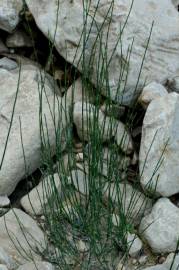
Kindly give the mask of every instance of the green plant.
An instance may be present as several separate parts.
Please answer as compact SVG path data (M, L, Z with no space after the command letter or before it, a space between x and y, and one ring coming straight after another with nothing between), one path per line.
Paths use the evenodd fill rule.
M125 174L128 170L128 166L123 162L128 155L121 150L127 143L127 132L125 131L118 146L114 140L117 130L117 123L114 117L104 118L99 128L101 100L105 98L101 96L101 88L105 86L107 109L115 104L110 98L109 69L111 60L118 45L121 50L121 62L116 99L123 96L125 92L130 65L130 59L132 52L134 39L128 49L127 56L122 55L123 41L122 37L133 6L133 1L128 15L125 22L121 27L119 35L111 55L108 54L108 41L114 6L114 0L112 0L104 20L99 27L96 22L96 14L100 1L98 0L93 16L89 13L91 1L83 1L83 29L77 51L82 47L82 52L78 64L81 71L81 77L83 93L82 104L82 130L83 136L87 124L88 142L82 141L82 150L84 159L81 163L81 167L84 172L83 183L85 187L82 194L77 170L72 176L72 170L76 170L77 166L74 150L74 121L73 117L75 82L77 70L74 75L74 82L72 90L72 99L69 105L66 94L61 99L54 93L54 99L58 99L58 120L55 111L54 104L49 104L56 137L55 157L57 165L55 169L53 160L54 152L50 146L47 122L45 117L42 113L43 98L47 98L45 91L44 83L46 76L42 71L39 85L39 98L40 102L39 113L39 124L41 140L42 165L41 170L43 176L49 175L49 181L43 183L43 198L39 195L45 218L45 226L47 234L47 247L41 256L52 263L59 269L75 269L109 269L116 269L116 258L119 251L122 253L123 259L128 257L129 247L127 240L127 232L135 232L132 213L141 196L137 192L139 185L139 174L134 181L134 189L127 209L125 204L128 179L123 177L122 171L118 167L122 167ZM104 131L107 135L109 154L106 159L107 172L104 177L101 172L104 168L104 144L102 138ZM56 27L53 40L49 41L49 57L48 62L52 60L60 5L58 0L57 10ZM91 55L87 55L86 48L93 26L97 28L97 34L91 47ZM126 128L131 131L135 119L134 104L132 109L126 117ZM152 25L137 81L134 94L137 90L144 61L148 48L153 25ZM54 178L54 173L58 173L61 183L61 193L57 188ZM78 246L80 239L85 243L88 251L81 253ZM89 98L86 93L94 92L93 107L86 102ZM68 156L68 165L64 164L64 140L66 145L65 150ZM104 201L105 186L110 190L111 194ZM144 212L148 202L144 200L139 208ZM113 223L113 216L114 212L119 218L116 227ZM63 127L61 119L65 113L67 128ZM110 199L114 192L114 186L117 193L115 203ZM96 76L96 86L92 84L95 69ZM106 22L108 26L107 32L103 32ZM48 197L48 203L43 201ZM84 110L88 112L84 117ZM121 190L121 183L125 185ZM23 137L21 133L23 148ZM24 158L25 162L25 154L23 150ZM120 162L118 157L122 157ZM64 129L65 133L60 132Z

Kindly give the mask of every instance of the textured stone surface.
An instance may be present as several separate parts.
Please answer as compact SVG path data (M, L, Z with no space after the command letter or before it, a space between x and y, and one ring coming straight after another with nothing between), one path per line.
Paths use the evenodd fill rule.
M178 239L179 225L179 209L175 205L171 203L169 199L165 198L160 198L155 204L152 209L151 213L143 218L140 225L140 233L142 233L144 237L152 249L153 252L158 253L163 253L174 252L176 249Z
M11 33L15 28L19 22L19 14L20 12L23 8L23 0L2 0L0 6L0 29L2 29L6 31Z
M49 176L43 179L37 186L38 187L33 188L28 194L23 197L22 196L21 202L20 200L22 206L25 210L27 212L31 214L32 215L39 215L43 214L43 208L47 203L50 198L53 194L54 193L47 189L50 186L55 184L56 188L59 192L60 194L61 190L61 183L59 177L59 176L57 173L52 176Z
M171 0L163 0L162 4L157 0L139 0L134 2L127 24L122 34L122 47L120 41L110 63L108 72L109 78L110 95L112 99L116 99L116 93L120 71L121 63L126 67L128 50L135 38L130 59L128 82L125 88L125 94L121 96L123 88L122 83L120 94L117 94L117 100L125 104L129 104L133 98L133 95L143 57L147 44L147 42L153 21L155 21L146 58L141 76L141 80L138 88L142 87L145 79L147 83L154 81L163 83L172 75L176 73L179 67L178 57L179 55L179 15ZM58 24L55 41L55 46L60 54L72 63L77 50L77 55L74 63L81 71L82 65L78 65L82 50L82 45L78 46L84 24L83 19L83 8L81 0L73 1L65 1L59 0L59 9ZM103 50L106 45L105 41L109 23L111 23L108 41L108 58L110 58L115 47L119 34L120 30L125 23L129 12L132 0L119 0L114 2L112 20L110 20L111 14L109 10L111 1L101 0L99 4L95 19L95 23L93 23L92 29L85 47L86 51L85 66L89 67L89 60L98 30L102 25L106 16L108 17L105 21L103 28L103 42L104 40ZM53 40L54 36L57 17L57 0L44 0L42 5L41 0L25 0L35 19L38 26L44 34ZM95 47L96 53L93 63L92 81L97 85L96 64L99 53L102 49L99 45L99 39ZM91 2L88 20L87 31L90 27L90 23L98 1ZM106 88L104 79L102 86L102 90L103 94L107 95ZM127 71L127 67L123 77L124 81ZM99 66L103 67L101 61ZM122 48L122 56L121 53L121 46Z
M54 266L51 264L47 262L37 261L33 262L30 262L23 265L18 268L17 270L38 270L36 269L41 270L55 270Z
M102 112L102 111L97 108L93 105L89 103L76 102L74 106L74 122L76 126L77 130L77 132L81 140L90 141L90 139L91 133L98 129L98 134L100 133L101 140L104 142L109 140L113 137L115 137L116 142L123 151L129 153L133 150L132 142L131 138L129 134L125 128L124 124L121 122L109 117L106 117Z
M135 234L128 233L127 238L127 242L129 250L129 254L130 256L135 258L136 257L138 256L141 250L143 245L142 242L139 237Z
M42 252L45 247L45 240L44 235L42 231L38 226L36 222L29 216L22 211L18 209L14 208L14 209L9 211L5 216L0 218L0 240L1 246L13 259L19 263L24 263L29 260L29 256L31 256L35 259L39 259L39 255L38 255L33 251L38 247ZM18 249L20 252L19 254Z
M146 109L151 101L157 98L167 95L168 93L164 86L158 83L154 82L153 82L148 85L144 87L138 101L140 102L144 109Z
M25 47L32 47L33 45L31 38L23 31L22 30L18 30L13 33L9 35L8 36L6 40L6 46L10 48Z
M147 213L151 208L151 202L144 194L137 190L132 187L132 185L128 184L124 184L122 183L118 185L118 187L113 183L109 184L111 185L106 184L104 188L104 198L107 203L110 197L111 201L112 200L116 207L116 209L121 209L121 213L126 214L128 215L128 219L130 222L134 222L135 224L139 224L143 215ZM120 222L120 216L118 219L118 216L113 216L113 221L117 223ZM119 211L116 212L119 213Z
M0 68L1 68L5 69L9 71L17 68L18 66L16 62L6 57L4 57L0 59Z
M10 205L10 201L8 197L6 196L0 196L0 207L6 207Z
M34 66L29 66L27 65L22 68L20 76L20 83L11 130L8 142L4 160L0 174L0 195L8 195L12 193L19 181L25 177L27 173L31 174L40 165L41 159L41 144L39 122L40 124L39 107L40 105L39 92L38 88L41 83L39 69ZM17 69L10 72L0 68L0 131L1 129L0 138L0 160L2 158L11 118L17 87L19 74L19 70ZM47 124L50 147L51 146L52 154L55 150L56 137L54 126L54 121L51 114L50 107L53 111L54 97L54 93L50 76L45 79L45 91L42 91L42 119L44 127ZM61 131L62 133L65 126L65 119L64 115L60 116L58 108L58 102L55 98L55 104L56 104L54 112L56 116L56 122L59 116L61 120ZM25 169L24 159L21 138L22 133L22 138L28 173ZM62 141L62 149L65 145ZM20 119L21 121L21 133L20 130ZM44 77L43 72L41 77ZM45 139L48 139L45 134ZM45 92L46 90L46 98L45 96Z
M159 264L145 268L143 269L148 270L178 270L179 262L179 255L176 255L173 263L174 253L170 253L172 254L169 254L166 260L163 264Z
M146 114L144 118L142 130L142 135L139 158L140 162L141 183L144 189L153 189L155 193L167 197L179 192L179 171L178 169L179 151L179 96L177 93L172 93L165 96L152 101L148 107ZM157 167L159 161L161 165ZM155 175L153 177L154 171L156 171ZM163 162L160 162L161 160L163 158Z
M17 266L16 262L12 259L8 253L0 246L0 264L3 264L7 266L9 270L16 268Z

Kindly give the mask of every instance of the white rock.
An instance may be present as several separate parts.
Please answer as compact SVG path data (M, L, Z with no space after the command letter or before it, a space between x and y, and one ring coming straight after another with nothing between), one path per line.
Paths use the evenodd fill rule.
M13 121L2 168L0 172L0 195L10 195L16 187L17 183L27 175L27 170L25 173L25 168L20 129L20 118L21 120L21 125L22 137L27 169L30 175L36 168L40 166L41 160L41 141L39 129L40 118L39 111L40 104L39 93L39 85L41 81L38 67L25 65L22 68L20 76L20 83ZM10 123L17 87L19 72L18 68L10 72L0 68L0 93L1 97L0 102L0 160L2 159L4 149ZM54 99L54 93L50 79L50 76L46 76L44 88L46 89L42 91L42 120L46 135L46 126L48 130L49 141L52 153L55 152L56 141L56 137L54 125L54 120L50 112L54 110L56 122L60 117L60 121L58 124L63 125L59 129L62 133L66 125L65 112L67 115L67 111L60 110L59 103L62 107L63 100L59 97ZM62 141L62 149L66 144ZM55 110L52 108L55 101ZM43 138L47 140L47 135ZM41 74L44 79L43 71ZM46 98L45 96L45 92L46 90ZM62 111L62 115L61 115L60 111Z
M165 96L152 101L148 107L146 114L144 118L142 130L142 135L139 158L140 162L140 170L141 178L140 180L142 185L145 190L153 190L157 194L168 197L179 192L179 172L178 168L179 152L179 106L179 95L176 93L172 93ZM163 162L159 161L163 158ZM155 175L152 174L156 171ZM156 165L160 162L160 165Z
M15 268L17 267L16 263L5 250L1 247L0 248L0 263L6 265L10 270Z
M14 48L18 47L16 48L23 47L33 47L33 44L31 38L26 34L27 33L21 30L18 30L13 33L9 35L8 36L6 40L6 46L10 48Z
M23 8L23 1L21 0L13 0L9 1L7 0L3 0L1 1L0 10L0 29L2 29L6 31L11 33L15 28L19 22L20 21L19 14L20 12Z
M179 55L179 15L171 0L163 0L162 4L157 0L149 1L138 0L134 2L133 7L125 28L122 34L122 46L120 41L117 46L116 51L113 55L108 71L110 92L112 99L120 101L124 104L129 104L133 98L134 92L147 42L153 21L155 22L152 33L148 50L141 75L141 79L138 88L142 87L145 80L147 84L153 81L163 83L171 76L176 73L179 67L178 57ZM95 18L95 23L93 23L92 30L85 45L86 54L85 61L85 66L88 67L91 54L94 53L92 49L95 43L98 30L102 25L107 15L103 28L103 35L99 38L95 48L96 53L94 57L93 66L92 81L97 84L96 68L99 57L99 53L106 48L106 35L110 24L110 28L108 40L108 61L111 56L112 52L115 47L121 29L124 24L129 13L130 7L132 0L119 0L114 2L112 20L110 19L111 15L109 9L111 6L111 1L101 0ZM79 61L83 48L82 44L78 46L84 24L83 18L83 5L81 0L75 1L60 1L57 31L55 41L55 45L58 51L69 62L73 63L82 71L82 63L80 66ZM44 0L42 5L40 0L25 0L28 6L33 15L37 25L46 36L53 40L56 28L57 12L57 0ZM121 93L123 89L123 85L121 85L120 94L116 95L120 71L121 63L126 63L129 46L132 44L134 37L134 42L130 59L130 66L124 73L123 81L129 69L128 78L128 82L123 95ZM91 20L97 6L98 1L93 1L90 6L90 13L88 18L87 32L90 27ZM102 85L102 90L103 94L108 95L106 89L106 81L104 78ZM100 62L99 67L105 66ZM103 44L102 49L98 44ZM74 57L77 51L75 62ZM81 43L85 40L82 38ZM122 48L122 56L121 53L121 46Z
M92 94L90 93L88 88L83 85L81 78L80 78L73 82L73 83L68 89L66 93L66 99L67 103L69 106L75 104L77 102L87 102L92 103L94 102L94 98Z
M0 264L0 270L8 270L8 269L6 265Z
M1 68L5 69L9 71L17 68L18 66L16 62L6 57L4 57L0 59L0 68Z
M21 266L19 266L17 270L55 270L55 268L51 263L40 261L36 261L34 262L29 262Z
M110 198L114 204L116 209L116 212L119 216L119 213L124 214L126 215L129 222L134 222L135 224L139 224L143 215L147 213L151 207L151 201L143 194L139 191L134 188L129 184L119 183L121 184L116 185L113 183L109 184L111 185L106 184L104 188L104 199L107 203L109 199ZM120 215L119 217L119 223L120 221ZM116 219L116 222L118 222L118 219Z
M10 205L10 201L8 197L6 196L0 196L0 207L6 207Z
M174 254L172 253L170 254L169 254L166 260L163 264L159 264L149 267L145 268L145 270L178 270L179 260L179 255L176 255L174 260Z
M136 234L134 234L128 233L127 236L127 242L129 250L129 254L130 256L135 258L136 257L138 256L143 246L142 242Z
M47 205L48 201L53 195L52 187L54 187L54 185L59 192L60 195L61 191L61 182L58 173L57 173L52 176L48 176L41 181L37 186L38 187L33 188L28 194L23 197L22 198L20 202L22 207L24 208L26 212L30 213L32 215L42 215L43 213L44 207Z
M14 208L14 209L10 211L2 217L0 219L0 243L2 248L16 261L21 264L25 263L29 260L29 256L33 258L39 260L39 255L33 251L38 247L41 252L45 249L46 242L45 241L45 237L42 231L38 226L36 222L29 216L22 211Z
M151 101L160 97L167 95L168 93L164 86L158 83L154 82L153 82L146 86L145 86L139 98L139 103L145 108L143 109L147 109L148 106Z
M155 204L152 209L151 213L143 218L140 225L140 231L152 249L153 252L158 253L166 253L175 251L177 245L179 228L179 209L175 205L171 203L169 199L165 198L160 198Z
M77 129L78 136L79 136L81 140L90 141L90 134L95 131L93 130L98 128L98 132L100 135L102 141L104 142L115 136L115 139L120 148L125 152L129 153L131 152L133 148L132 146L132 142L129 134L125 128L125 125L121 122L109 117L105 117L101 110L99 110L93 105L89 103L76 102L74 106L74 122ZM95 127L94 125L95 122Z
M80 170L72 170L70 173L69 179L69 183L73 184L75 186L76 190L85 195L88 195L89 194L88 177L85 173Z

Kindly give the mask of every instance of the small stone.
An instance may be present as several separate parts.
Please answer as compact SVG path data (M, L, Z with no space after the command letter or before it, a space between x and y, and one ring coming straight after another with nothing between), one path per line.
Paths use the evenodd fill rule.
M6 207L8 207L10 205L10 201L8 197L6 196L0 196L0 208L3 207L1 208Z
M79 251L79 252L83 253L88 251L89 249L84 241L80 240L77 242L77 247Z
M8 270L8 269L6 265L0 264L0 270Z
M142 105L144 109L147 109L148 106L151 101L160 97L167 95L168 93L164 86L158 83L154 82L153 82L146 86L145 86L138 100L138 102Z
M136 257L138 256L143 246L142 242L136 234L134 234L128 233L127 237L127 241L129 249L129 254L130 256L135 258Z
M88 195L89 191L88 182L88 176L83 172L79 170L72 170L69 177L68 176L69 182L69 183L73 184L78 192L79 192L85 195Z
M120 219L118 215L116 214L112 214L112 222L114 226L119 226Z
M148 256L146 255L142 255L138 260L138 262L142 265L146 264L147 260L148 260Z
M121 263L119 263L116 268L116 270L125 270L126 269L124 265Z
M8 269L12 269L16 268L17 263L16 265L16 263L8 253L1 247L0 248L0 262L1 264L5 264L8 268Z
M173 204L172 204L168 198L160 198L154 205L150 214L146 215L142 220L139 229L140 232L148 243L154 253L160 253L158 254L165 253L174 252L176 249L178 240L179 224L179 209Z
M166 260L167 259L163 256L160 256L158 260L159 265L160 264L163 264Z
M8 36L6 40L6 43L7 47L11 48L28 47L32 47L33 45L32 41L28 35L23 31L22 30L18 30Z
M16 62L6 57L4 57L0 59L0 68L1 68L5 69L9 71L17 68L18 66Z
M34 188L26 195L23 197L22 198L20 202L22 207L29 213L32 215L42 215L44 208L45 205L47 205L48 201L53 194L53 189L52 189L47 192L46 188L52 187L52 185L55 186L56 190L58 190L59 194L61 193L61 182L58 173L57 173L53 175L50 175L45 178Z
M76 161L79 162L83 161L84 158L83 153L78 153L76 156Z
M104 103L100 108L103 113L107 116L113 117L117 119L119 119L123 116L125 112L125 108L124 106L120 106L115 104L112 104L108 105Z

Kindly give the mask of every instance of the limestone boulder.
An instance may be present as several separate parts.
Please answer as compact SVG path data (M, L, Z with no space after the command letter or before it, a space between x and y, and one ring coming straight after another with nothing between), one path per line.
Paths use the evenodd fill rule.
M42 137L40 134L40 123L41 119L44 130L43 140L47 142L47 138L49 142L49 148L52 154L55 153L56 138L55 129L59 123L59 138L63 149L65 145L61 139L66 123L64 114L68 112L61 109L63 100L58 96L58 100L54 93L52 82L49 77L46 76L44 72L39 70L37 67L27 65L22 67L20 74L19 73L19 68L12 71L8 71L4 69L0 69L0 134L0 161L2 159L10 126L14 103L15 105L14 114L12 124L3 162L0 172L0 195L10 195L14 190L19 181L38 168L41 163L41 147ZM41 115L39 112L40 104L42 104L41 109ZM18 88L18 79L20 75L19 86ZM15 104L16 92L17 94L17 100ZM56 124L54 121L54 115L56 120ZM44 83L44 87L42 87L43 81Z
M175 194L179 192L179 172L178 168L179 152L179 94L175 93L171 93L167 95L152 101L149 105L147 110L143 121L142 134L139 159L140 163L140 173L141 175L140 180L144 190L147 190L161 196L168 197Z
M148 243L154 253L166 253L173 252L176 250L178 238L179 226L179 208L172 204L168 198L160 198L155 204L152 209L151 213L143 218L141 222L139 230L140 230L140 232Z
M23 6L23 0L10 0L12 1L7 0L3 0L1 1L0 10L0 29L2 29L10 33L15 29L18 24L20 20L19 14L21 10L22 12Z
M55 46L59 53L69 62L74 64L81 71L86 68L87 75L90 79L104 95L108 96L109 92L111 98L123 104L128 105L135 99L143 85L144 80L147 84L153 81L163 83L177 72L179 68L178 55L179 57L179 15L175 7L176 3L171 0L163 0L162 4L157 0L148 0L144 1L120 0L115 1L113 6L110 1L105 0L97 1L95 0L90 2L90 7L85 7L88 12L88 16L85 31L83 32L84 18L83 2L80 0L75 1L51 0L53 1L43 0L25 0L40 30L53 41L55 35ZM136 91L135 85L137 84L143 57L146 49L153 21L155 22L153 27L151 36L140 78ZM103 63L103 58L99 56L101 51L105 52L106 46L106 39L108 51L107 56L107 61ZM134 41L129 66L128 63L129 50L133 42L134 37ZM106 86L105 68L108 70L108 81ZM121 74L123 74L121 80L120 89L118 86L118 81ZM82 53L85 49L85 58L81 57ZM100 80L97 74L105 77ZM96 40L100 28L101 33ZM87 34L85 39L85 34L81 37L82 32ZM128 73L127 84L125 82ZM83 49L84 40L86 41ZM134 2L132 8L131 7L132 2Z

